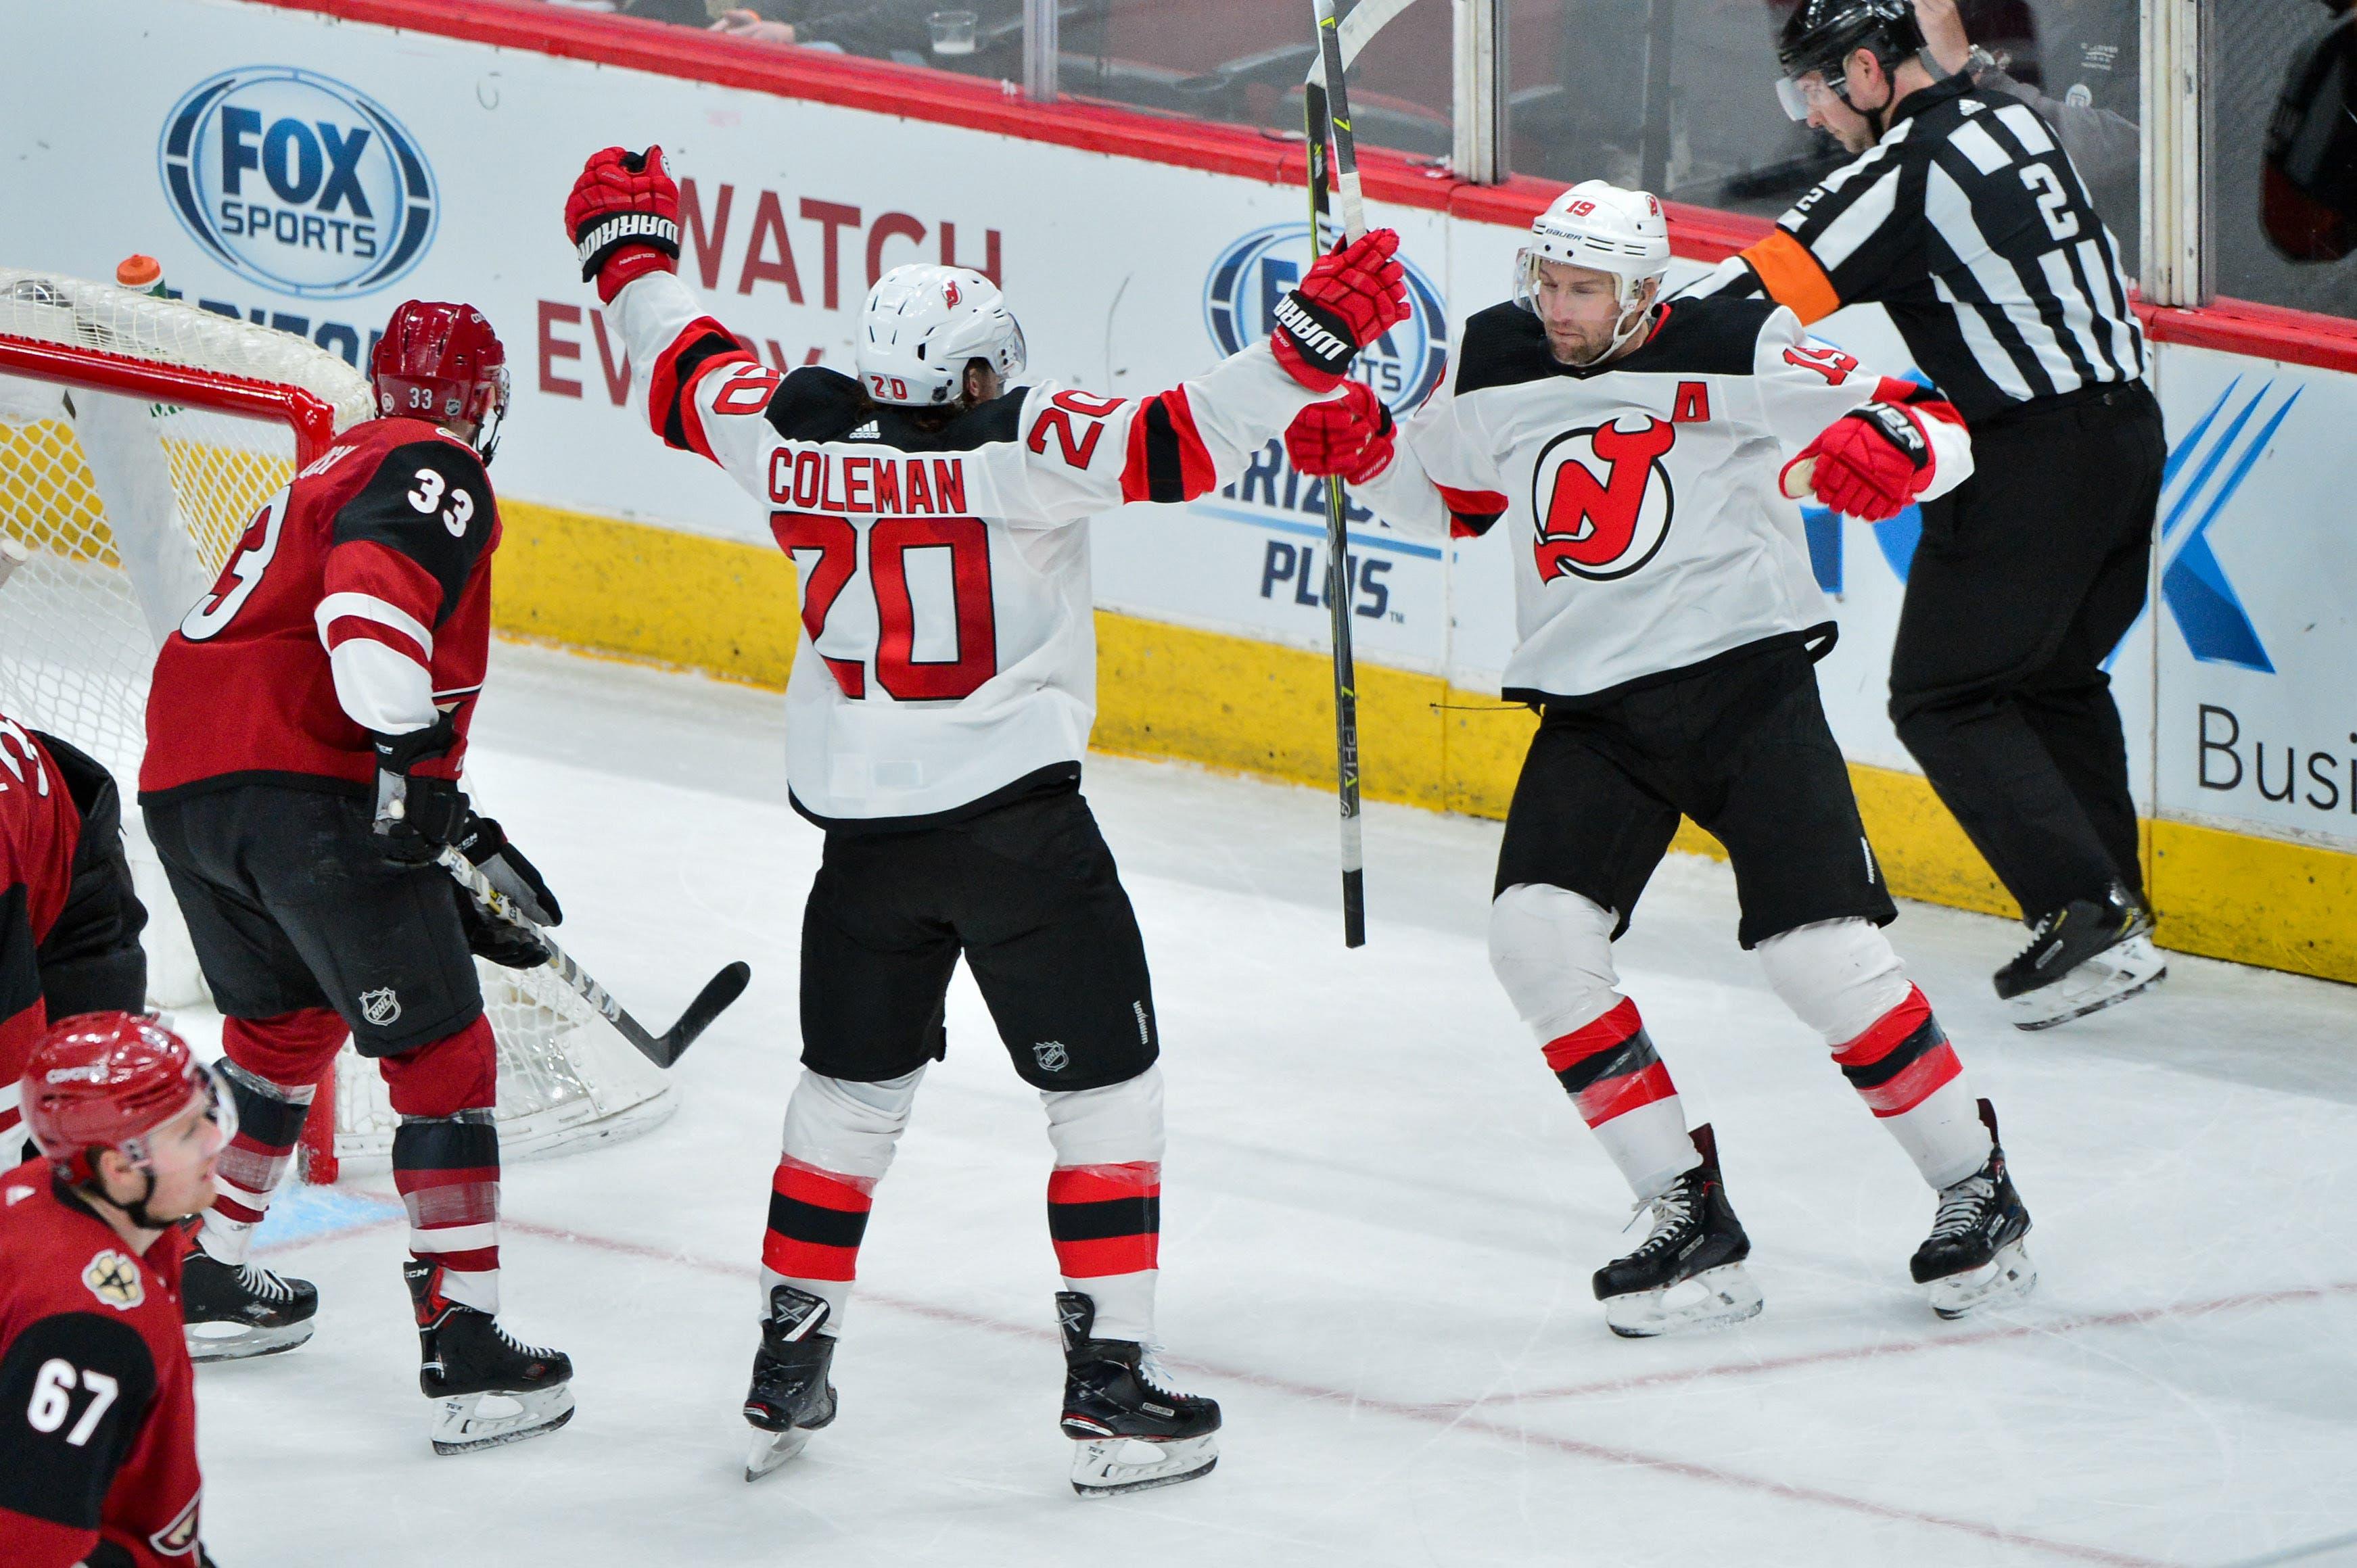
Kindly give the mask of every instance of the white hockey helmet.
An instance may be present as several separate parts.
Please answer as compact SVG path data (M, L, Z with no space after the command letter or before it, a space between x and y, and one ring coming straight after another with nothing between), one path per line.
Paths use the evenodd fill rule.
M1552 202L1532 223L1532 240L1516 253L1514 298L1523 308L1533 308L1540 262L1574 265L1609 273L1620 279L1620 298L1624 313L1607 357L1643 328L1652 312L1641 304L1645 283L1666 275L1672 258L1666 219L1660 202L1652 193L1616 187L1600 179L1578 183Z
M877 403L922 406L946 405L959 397L967 363L983 359L1006 381L1019 376L1026 365L1026 338L996 285L978 273L956 266L909 263L888 271L870 290L863 306L855 360L865 390Z

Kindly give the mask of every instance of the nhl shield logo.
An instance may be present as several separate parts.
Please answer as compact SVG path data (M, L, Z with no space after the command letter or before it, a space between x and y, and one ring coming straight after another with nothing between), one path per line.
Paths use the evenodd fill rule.
M385 987L361 993L359 1000L363 1018L373 1026L382 1027L397 1020L402 1015L401 1004L394 988Z
M137 1306L144 1301L144 1285L135 1260L113 1250L104 1250L94 1255L81 1274L82 1283L102 1302L118 1310L127 1310Z
M1035 1061L1041 1072L1057 1073L1065 1069L1070 1060L1068 1050L1060 1041L1037 1042L1033 1047Z

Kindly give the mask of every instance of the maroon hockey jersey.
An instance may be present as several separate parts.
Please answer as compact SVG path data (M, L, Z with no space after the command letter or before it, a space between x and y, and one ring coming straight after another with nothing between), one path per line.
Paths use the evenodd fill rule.
M192 1368L183 1342L179 1294L183 1237L168 1230L140 1255L36 1160L0 1174L0 1568L63 1568L84 1561L146 1568L192 1568L199 1561L199 1497Z
M490 561L500 533L494 499L480 459L471 447L425 423L390 417L356 425L267 502L247 529L214 585L167 639L157 661L147 706L147 744L139 780L142 799L259 779L368 791L376 768L369 732L404 734L436 723L438 710L453 710L457 741L448 756L416 771L456 778L488 653Z
M67 901L82 821L66 782L38 736L0 714L0 1149L14 1150L19 1116L18 1081L32 1047L48 1025L38 954Z

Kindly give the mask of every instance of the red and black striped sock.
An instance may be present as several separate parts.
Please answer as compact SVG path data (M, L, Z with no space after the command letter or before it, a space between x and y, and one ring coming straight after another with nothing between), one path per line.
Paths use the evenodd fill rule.
M856 1271L857 1255L872 1208L875 1179L823 1170L783 1155L774 1172L762 1251L764 1294L775 1283L786 1283L829 1301L831 1312L823 1332L836 1332Z
M405 1117L394 1134L392 1155L394 1182L408 1215L412 1255L444 1270L439 1290L452 1300L490 1314L498 1312L500 1158L499 1136L490 1108L469 1109L447 1117Z
M1599 1017L1543 1047L1545 1060L1631 1187L1641 1197L1652 1196L1701 1159L1686 1130L1683 1109L1670 1075L1645 1030L1634 1001L1625 998Z
M224 1263L242 1263L253 1227L262 1220L301 1139L317 1088L315 1083L290 1085L269 1081L225 1058L218 1066L229 1086L238 1116L238 1133L220 1157L215 1170L218 1196L200 1230L201 1242L208 1253Z
M1060 1271L1069 1289L1090 1294L1097 1308L1094 1334L1102 1338L1151 1340L1153 1299L1158 1267L1160 1187L1158 1161L1054 1167L1047 1184L1049 1228Z
M1834 1048L1834 1060L1876 1117L1891 1132L1931 1184L1940 1187L1973 1173L1986 1158L1990 1143L1956 1054L1920 989L1910 985L1906 998L1857 1038Z

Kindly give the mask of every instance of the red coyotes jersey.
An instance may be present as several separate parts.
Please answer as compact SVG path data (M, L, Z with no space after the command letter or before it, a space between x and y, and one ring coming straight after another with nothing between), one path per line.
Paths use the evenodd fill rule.
M47 1026L38 953L67 901L82 821L64 779L38 736L0 715L0 1149L13 1153L17 1140L19 1079L33 1044Z
M193 1373L182 1337L179 1283L184 1240L178 1230L165 1232L140 1257L106 1222L55 1183L45 1163L35 1160L0 1176L0 1568L61 1568L85 1560L145 1568L192 1568L199 1559L200 1477L197 1459Z
M1778 488L1781 467L1834 422L1872 401L1910 404L1929 432L1936 467L1927 496L1946 492L1971 474L1970 441L1953 410L1918 384L1880 377L1838 349L1806 336L1792 311L1770 302L1714 298L1672 302L1641 347L1602 366L1578 370L1555 360L1536 316L1511 303L1482 311L1469 320L1452 381L1404 424L1394 463L1356 494L1385 521L1411 532L1503 535L1514 561L1518 642L1501 685L1518 702L1589 698L1695 667L1720 654L1774 639L1831 644L1834 628L1809 564L1798 509Z
M1178 388L1136 401L1044 385L1017 390L940 424L866 399L856 381L819 366L782 375L759 364L707 316L681 279L658 272L626 285L611 307L640 374L634 395L668 444L711 458L770 507L770 532L799 568L803 630L787 694L787 768L791 800L822 823L897 822L959 812L1058 773L1076 775L1094 718L1095 645L1086 518L1130 500L1183 501L1226 483L1314 397L1282 370L1265 343L1248 348Z
M500 528L483 464L471 447L426 423L389 417L355 425L262 508L209 593L186 616L159 655L147 707L147 745L139 780L142 798L258 779L331 780L365 793L375 775L370 731L400 734L425 727L453 707L458 739L448 757L418 770L456 778L488 654L490 563Z

